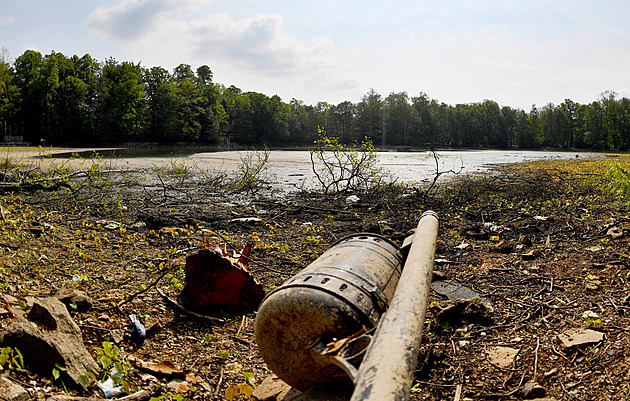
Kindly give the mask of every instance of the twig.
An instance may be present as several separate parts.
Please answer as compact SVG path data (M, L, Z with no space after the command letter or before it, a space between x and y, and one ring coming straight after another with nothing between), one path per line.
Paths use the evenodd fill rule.
M220 388L221 385L223 380L224 374L224 370L222 367L220 374L219 380L215 389L214 394L216 396L218 395Z
M537 377L537 372L538 356L540 341L538 337L535 339L537 340L535 352L534 369L533 380L535 381Z
M215 323L223 323L226 322L222 319L212 317L196 313L185 308L177 302L169 297L165 294L157 287L156 288L157 292L169 303L174 306L179 310L189 315Z
M105 309L106 310L110 310L115 308L118 309L123 305L130 302L134 299L139 295L143 293L148 291L148 290L156 285L170 270L170 268L165 268L162 272L150 285L143 289L131 295L122 301L115 305L109 308Z
M246 323L246 319L247 319L245 315L242 316L242 321L240 325L238 331L237 329L236 337L238 337L243 329Z
M462 384L458 384L456 388L455 395L453 401L460 401L461 397L462 390L463 386Z

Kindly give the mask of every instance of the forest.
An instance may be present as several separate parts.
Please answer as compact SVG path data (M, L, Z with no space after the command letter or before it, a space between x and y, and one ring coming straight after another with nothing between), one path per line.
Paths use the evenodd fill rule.
M89 55L68 57L54 51L46 55L33 50L28 50L12 61L0 56L0 128L5 142L18 141L38 145L85 145L148 142L161 144L192 143L207 146L310 146L323 131L346 145L368 138L378 147L447 147L521 149L545 148L626 150L630 148L630 100L612 91L606 91L590 104L580 104L569 99L558 105L549 103L541 107L533 105L529 111L500 105L491 100L462 104L448 105L421 93L411 97L407 92L390 93L386 98L371 88L358 103L345 101L335 105L324 102L309 106L294 98L287 102L278 97L214 83L212 70L206 64L193 70L190 65L180 64L171 72L159 66L147 68L130 61L120 62L112 58L99 62Z

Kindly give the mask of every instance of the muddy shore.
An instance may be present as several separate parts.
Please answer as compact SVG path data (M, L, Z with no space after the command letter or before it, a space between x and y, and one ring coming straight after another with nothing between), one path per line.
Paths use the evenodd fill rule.
M247 384L256 389L270 373L259 354L253 337L254 312L230 312L212 316L222 321L195 318L174 307L167 299L176 299L185 281L185 256L196 253L201 245L239 252L249 243L255 245L248 268L269 292L313 261L340 238L359 232L377 233L400 243L425 210L436 210L441 220L434 278L454 280L492 303L489 319L440 319L438 314L446 299L433 291L411 397L416 400L471 399L475 400L526 399L526 383L537 382L536 394L558 400L625 399L630 393L630 322L628 234L630 220L626 199L605 190L608 170L613 163L628 164L626 160L541 161L498 168L493 174L451 180L430 197L423 197L421 188L393 188L361 197L360 203L346 207L344 195L324 197L310 191L279 198L223 191L207 177L193 177L177 170L163 171L159 180L147 178L148 172L104 171L70 176L67 186L6 187L1 197L0 292L17 300L13 308L28 308L27 297L44 297L63 287L84 290L93 305L89 310L70 312L81 329L85 346L92 354L107 341L119 345L121 358L135 366L128 379L134 388L150 387L136 361L154 362L167 361L186 374L187 387L178 389L186 399L223 400L232 388ZM27 367L4 371L39 400L64 393L63 384L49 375L34 374ZM561 336L569 330L591 330L604 334L598 342L566 345ZM133 313L156 329L141 345L134 341L128 316ZM161 386L154 395L173 400L170 375L156 375ZM103 397L97 388L85 392L69 388L70 395ZM16 150L11 157L37 156L39 151ZM91 161L77 160L76 170L91 168ZM15 319L3 314L0 327L8 327ZM505 350L509 356L497 361L497 350Z

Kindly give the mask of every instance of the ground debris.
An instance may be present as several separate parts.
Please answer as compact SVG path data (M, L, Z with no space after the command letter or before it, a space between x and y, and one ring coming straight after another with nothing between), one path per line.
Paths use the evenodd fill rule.
M604 334L600 332L593 330L581 328L577 329L571 329L566 331L558 336L558 338L561 342L564 347L567 348L583 345L597 343L603 340Z
M513 365L516 357L520 350L515 348L502 346L496 346L494 347L490 347L487 352L489 362L501 368L507 368Z
M6 331L0 333L0 345L7 347L15 347L20 349L27 367L46 376L51 376L54 367L59 364L65 368L64 372L67 377L69 384L79 388L80 376L84 375L91 370L97 370L98 366L84 346L81 331L68 312L65 305L55 298L50 297L36 300L28 315L28 320L19 318L8 327Z
M186 283L179 297L183 306L196 312L212 314L224 308L239 308L245 310L252 310L258 307L264 296L264 291L262 286L254 276L243 266L243 259L248 255L231 255L216 249L202 249L186 258Z

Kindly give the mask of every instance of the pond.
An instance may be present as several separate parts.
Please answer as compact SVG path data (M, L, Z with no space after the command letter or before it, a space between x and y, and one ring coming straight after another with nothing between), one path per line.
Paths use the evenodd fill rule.
M487 171L497 164L515 163L543 159L566 159L591 157L597 155L592 153L545 151L508 151L492 150L470 151L466 150L450 151L438 151L435 155L429 151L407 152L378 152L379 165L392 174L399 182L412 183L420 183L432 180L438 170L442 172L458 172L462 174L478 173ZM235 171L251 151L224 151L208 148L162 148L160 149L114 149L98 151L105 161L114 166L128 168L140 168L174 166L183 163L205 170L226 171ZM269 174L273 185L279 189L288 190L303 186L312 187L315 182L309 150L271 150L269 157ZM78 155L88 157L94 152L85 150ZM71 157L68 153L58 153L55 157ZM447 173L443 177L453 175Z

